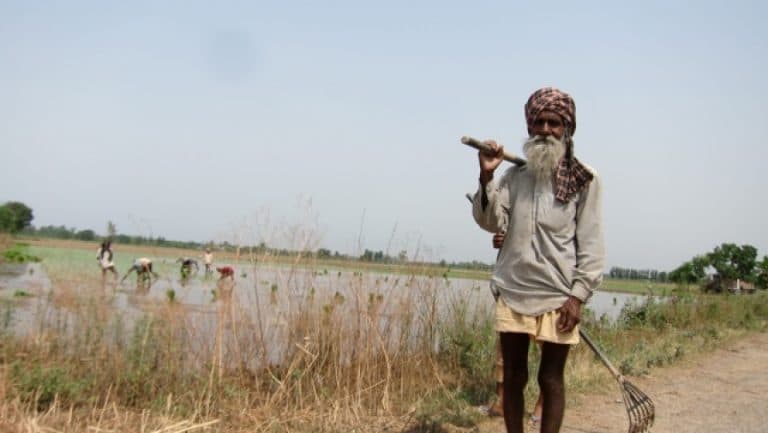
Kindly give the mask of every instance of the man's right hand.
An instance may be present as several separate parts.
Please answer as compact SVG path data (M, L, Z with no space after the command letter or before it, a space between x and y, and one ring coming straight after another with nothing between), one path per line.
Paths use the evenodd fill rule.
M493 173L503 160L503 146L499 145L493 140L487 140L483 142L490 147L491 151L487 152L483 151L479 151L478 153L480 168L480 178L482 183L485 184L493 178Z
M505 234L504 232L498 232L493 235L493 247L496 249L500 249L503 245Z

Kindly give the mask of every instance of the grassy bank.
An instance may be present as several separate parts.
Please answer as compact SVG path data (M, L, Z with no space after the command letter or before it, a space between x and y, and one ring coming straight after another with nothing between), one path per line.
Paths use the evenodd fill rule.
M672 283L662 283L645 280L635 280L621 279L605 278L598 290L609 292L627 293L643 295L651 295L662 296L676 293L682 290Z
M0 335L0 425L11 430L78 432L88 429L134 432L159 431L283 432L354 431L436 431L439 424L472 425L480 417L472 406L489 402L493 394L494 337L490 311L468 301L468 294L447 290L445 279L409 279L409 285L399 287L393 279L381 280L383 285L369 288L361 277L344 280L347 297L339 297L339 286L263 304L245 294L249 291L268 291L270 286L237 287L234 296L217 300L209 317L169 300L142 304L138 313L127 314L112 291L103 289L95 265L95 249L91 245L78 251L32 246L26 251L41 257L51 282L51 290L24 301L5 301ZM723 341L749 332L764 331L768 322L768 295L762 292L752 296L709 296L682 294L661 303L650 301L627 307L616 324L587 317L584 324L614 362L627 374L636 375L710 349ZM570 393L616 385L585 345L577 346L566 369ZM23 316L32 323L25 335L17 335L13 320ZM179 257L179 251L153 251L152 256ZM122 270L133 257L120 253L117 264ZM262 318L268 315L253 312L280 311L274 322ZM208 317L213 328L202 326L201 317ZM439 305L444 301L447 309L438 315ZM259 257L256 263L269 263L268 257ZM536 395L533 380L528 393Z

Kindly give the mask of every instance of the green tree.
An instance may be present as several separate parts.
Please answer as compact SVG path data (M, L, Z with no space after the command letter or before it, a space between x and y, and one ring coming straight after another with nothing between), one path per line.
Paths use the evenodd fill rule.
M689 284L697 282L699 278L694 271L692 263L690 262L685 262L678 267L669 274L669 279L673 282L679 284Z
M75 237L76 239L86 241L91 241L95 240L96 236L94 231L89 229L84 229L86 230L81 230L77 232L76 231Z
M764 256L761 262L758 263L757 268L756 286L763 289L768 289L768 256Z
M678 284L689 284L696 283L706 276L706 268L710 265L708 258L705 256L695 256L692 260L684 263L668 274L668 279L671 281Z
M756 278L757 256L757 249L750 245L742 245L739 254L735 257L733 259L739 278L746 281L754 282Z
M706 268L712 264L707 256L695 256L691 261L692 266L692 270L695 276L699 279L703 278L706 274Z
M11 233L16 233L29 226L33 218L33 214L32 209L25 205L24 203L11 201L0 206L0 231L3 231Z
M744 245L740 246L730 243L723 243L707 255L710 264L717 272L721 278L730 280L741 279L747 281L755 281L756 274L755 274L757 251L752 245Z

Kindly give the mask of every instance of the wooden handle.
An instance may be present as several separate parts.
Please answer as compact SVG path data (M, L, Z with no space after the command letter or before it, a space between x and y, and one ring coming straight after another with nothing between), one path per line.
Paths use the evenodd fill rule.
M579 331L581 337L609 370L617 381L621 383L624 381L623 376L615 366L609 361L607 357L602 351L591 339L581 327Z
M489 146L483 142L472 137L466 136L461 138L461 142L466 145L474 148L480 151L488 152L492 152ZM504 159L505 160L520 166L527 164L525 160L513 154L511 154L505 151L503 155Z

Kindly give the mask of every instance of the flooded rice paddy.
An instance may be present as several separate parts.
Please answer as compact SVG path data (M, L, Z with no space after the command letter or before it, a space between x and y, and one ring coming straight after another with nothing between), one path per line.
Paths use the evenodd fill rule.
M109 275L103 283L98 269L84 269L65 278L50 278L43 264L0 264L0 297L3 301L3 330L21 337L37 338L50 332L63 333L75 338L99 322L105 340L120 344L154 325L165 325L172 338L179 341L181 350L191 352L187 362L203 366L213 356L227 364L253 367L281 363L295 352L332 339L341 342L357 342L349 347L386 346L390 349L429 341L436 351L443 320L464 320L479 324L478 317L491 317L493 304L487 281L398 274L386 274L326 269L312 269L251 264L238 266L234 280L219 280L213 275L205 276L202 271L183 281L171 259L161 261L161 277L148 286L139 286L134 274L120 284ZM615 321L626 302L640 302L641 296L597 291L587 306L596 316ZM338 355L349 360L356 348Z

